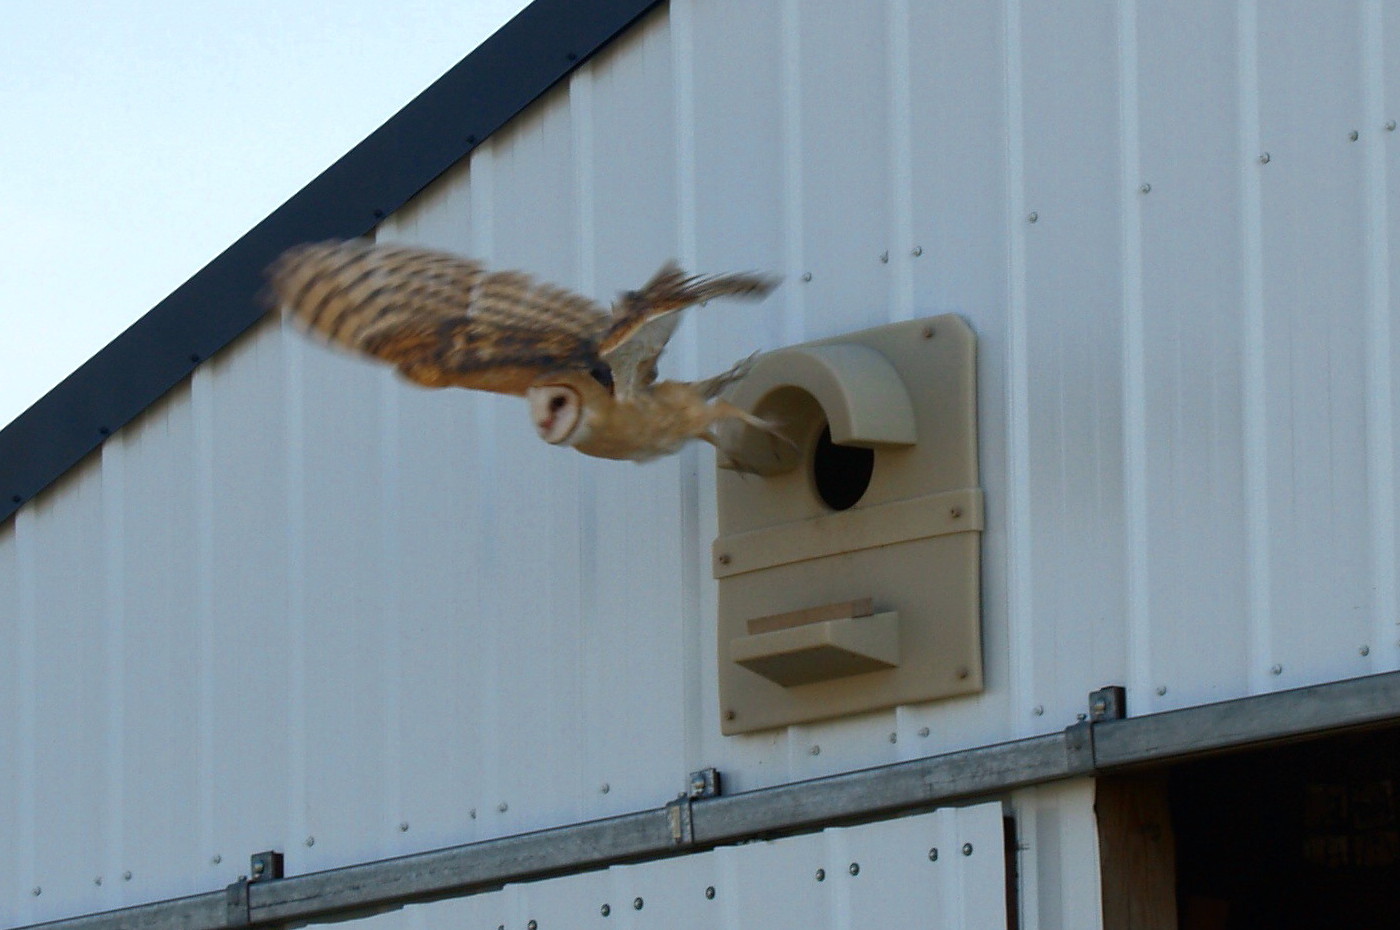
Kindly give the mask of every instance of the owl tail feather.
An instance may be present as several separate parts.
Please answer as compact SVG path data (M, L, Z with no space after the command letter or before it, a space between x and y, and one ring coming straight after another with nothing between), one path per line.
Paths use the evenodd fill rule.
M724 419L736 419L777 441L766 444L745 442L738 436L727 436L725 440L706 430L700 437L715 446L725 460L720 466L744 474L772 475L788 469L798 450L795 442L782 431L781 424L764 419L724 400L715 400L711 406L716 421Z

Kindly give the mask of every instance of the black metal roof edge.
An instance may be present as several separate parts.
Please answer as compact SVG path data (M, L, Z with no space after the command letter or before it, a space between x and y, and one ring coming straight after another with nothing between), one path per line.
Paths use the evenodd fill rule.
M256 297L262 283L262 269L286 247L297 242L360 236L399 207L661 1L654 0L535 0L392 118L168 296L0 432L0 524L10 516L264 315Z

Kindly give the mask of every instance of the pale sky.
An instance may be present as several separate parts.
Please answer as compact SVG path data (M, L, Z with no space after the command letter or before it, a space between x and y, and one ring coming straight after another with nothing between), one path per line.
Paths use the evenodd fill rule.
M527 4L521 0L0 0L0 429L383 122Z

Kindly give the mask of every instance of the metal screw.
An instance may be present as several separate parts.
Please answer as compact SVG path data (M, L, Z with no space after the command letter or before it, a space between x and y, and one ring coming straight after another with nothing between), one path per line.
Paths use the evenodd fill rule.
M725 716L726 720L731 721L736 719L737 715L736 711L730 709L725 711Z
M880 262L883 264L887 264L889 261L889 255L888 251L883 251L880 256Z
M509 808L507 802L501 801L497 806L497 810L502 813L507 812Z
M531 919L527 923L527 930L538 930L538 924L536 920Z
M473 820L477 819L477 812L476 808L470 808L469 811L469 818Z
M965 666L960 666L957 670L956 674L959 679L965 679L969 677L971 671Z
M802 275L801 280L805 282L809 282L812 280L812 276L811 272L806 272Z
M1270 670L1272 674L1276 675L1280 675L1283 670L1282 664L1277 664L1272 665Z
M727 565L731 563L731 556L725 552L717 556L718 563L722 565Z
M825 880L826 874L824 869L818 868L815 873L815 881L821 882Z
M1357 141L1359 138L1359 133L1356 129L1349 132L1348 137L1350 141Z
M1362 645L1359 650L1359 654L1364 657L1369 655L1370 649L1368 645Z
M33 896L40 896L42 893L42 888L39 886L34 886L31 892Z
M610 784L605 782L600 785L600 791L602 794L606 794L610 792Z
M1038 212L1034 212L1029 213L1027 217L1028 222L1033 223L1039 222Z
M714 899L716 894L716 890L714 886L707 886L705 890L705 897L708 899Z
M937 847L933 847L929 849L928 856L929 861L936 862L939 857L939 851Z
M958 507L952 507L949 512L951 519L958 519L962 517L963 513L962 509Z
M222 856L216 853L211 859L211 864L215 865L219 865L222 861Z
M912 255L915 257L921 257L924 251L921 246L916 246L912 251Z
M926 326L922 329L921 334L924 339L932 339L935 334L935 330L933 326Z
M859 863L853 862L848 866L848 871L851 876L856 876L860 873L860 868Z
M1269 152L1265 151L1258 156L1258 160L1260 164L1268 164L1271 160L1271 156Z
M888 735L888 741L892 744L897 743L897 733L893 732Z
M1142 194L1149 194L1152 189L1151 184L1145 182L1141 184L1139 189Z
M919 737L928 737L930 734L930 728L926 726L919 728L918 733Z
M1043 716L1045 711L1044 706L1039 704L1034 706L1032 711L1034 715L1039 716Z
M964 856L968 856L972 855L973 851L973 845L970 843L965 843L962 847L962 853Z
M810 748L809 752L811 755L816 756L820 754L821 750L819 745L814 745Z
M1385 125L1385 129L1388 131L1395 131L1397 124L1395 120L1388 120Z
M1157 695L1162 696L1167 693L1167 686L1157 686L1156 691Z
M633 907L635 910L639 910L643 909L644 903L642 897L635 897L633 903Z
M605 917L610 916L611 911L610 904L604 903L600 908L600 914Z
M103 882L102 876L98 876L94 878L94 884L97 886L101 886Z
M401 832L408 832L410 828L410 824L406 821L401 821L398 827Z
M128 881L132 879L132 871L124 871L122 876L123 880Z
M308 836L304 842L307 847L313 847L316 841L314 836Z

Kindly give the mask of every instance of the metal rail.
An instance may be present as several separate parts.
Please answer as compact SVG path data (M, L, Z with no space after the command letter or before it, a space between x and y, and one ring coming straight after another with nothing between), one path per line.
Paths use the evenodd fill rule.
M1077 776L1304 738L1349 729L1400 724L1400 671L1138 717L1077 724L1061 732L738 794L697 800L683 798L651 810L294 877L238 883L214 892L20 928L16 930L206 930L338 920L393 909L409 903L469 894L517 882L701 850L728 843L890 815Z

